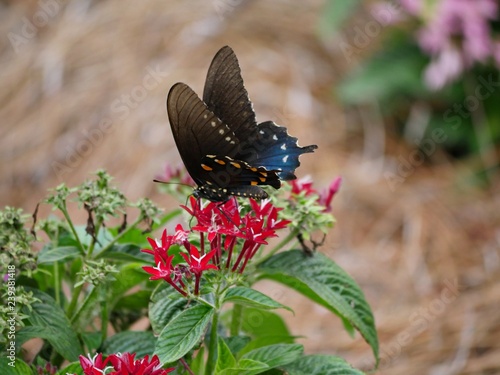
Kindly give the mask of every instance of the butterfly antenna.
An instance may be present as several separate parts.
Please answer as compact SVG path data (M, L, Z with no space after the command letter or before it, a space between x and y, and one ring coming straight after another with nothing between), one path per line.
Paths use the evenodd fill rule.
M192 186L191 185L179 182L172 182L162 181L157 179L153 179L153 182L169 185L178 185L187 186L192 188Z

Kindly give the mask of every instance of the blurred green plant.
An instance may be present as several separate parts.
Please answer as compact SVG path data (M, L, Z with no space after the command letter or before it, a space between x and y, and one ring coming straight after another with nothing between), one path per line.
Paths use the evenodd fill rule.
M363 4L356 2L358 8L340 1L328 1L320 24L331 27L320 27L321 36L325 37L335 33L339 48L350 65L354 66L347 77L336 89L336 95L347 105L364 107L376 103L392 132L419 148L423 157L432 158L435 149L444 150L452 158L480 158L482 165L479 172L492 172L500 167L496 149L500 141L500 38L499 5L493 0L426 0L402 1L379 1L366 6L360 17L364 20L352 19L355 12ZM433 141L432 151L428 144ZM434 135L439 134L438 140Z

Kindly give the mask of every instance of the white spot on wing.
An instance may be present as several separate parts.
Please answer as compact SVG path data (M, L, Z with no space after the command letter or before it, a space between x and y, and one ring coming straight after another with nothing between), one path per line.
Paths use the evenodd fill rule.
M278 139L276 134L273 135L273 140L277 140Z
M287 156L284 156L282 160L284 164L285 163L286 163L289 156L290 155L285 155Z
M229 142L230 140L231 142L231 138L229 136L224 139Z
M280 147L282 150L286 150L286 144L284 144Z
M222 129L220 129L219 132L219 134L223 135L224 134L224 130Z
M211 126L214 127L216 126L216 122L215 121L211 121Z

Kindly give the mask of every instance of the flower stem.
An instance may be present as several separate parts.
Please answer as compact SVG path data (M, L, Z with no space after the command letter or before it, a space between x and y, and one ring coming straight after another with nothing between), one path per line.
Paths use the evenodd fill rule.
M230 330L230 335L232 336L238 336L240 331L242 320L243 307L241 305L235 304L233 308L231 321Z
M188 364L184 359L185 358L180 358L179 360L183 366L186 371L191 375L195 375L190 368Z
M72 320L72 317L76 307L80 293L83 287L83 283L74 288L71 301L68 307L67 314L66 314L69 319Z
M74 236L77 243L79 249L82 255L85 254L85 250L82 243L81 242L79 237L73 224L69 215L66 206L66 205L65 201L63 206L59 208L63 214L70 228L70 229Z
M208 352L208 357L205 372L206 375L210 375L214 373L216 363L218 354L217 351L218 347L218 343L217 341L218 337L217 333L219 314L218 312L215 312L212 319L211 328L210 338Z
M54 278L54 291L55 295L56 303L57 306L61 306L60 295L61 286L61 282L59 272L59 262L55 262L53 266Z
M94 233L92 237L92 240L87 252L86 259L91 259L92 254L95 247L95 245L98 241L97 240L98 234L100 230L102 224L102 220L97 223L97 224L94 228Z
M124 236L131 230L133 229L141 222L142 218L139 217L138 219L115 237L105 246L95 258L97 259L101 257L118 241Z

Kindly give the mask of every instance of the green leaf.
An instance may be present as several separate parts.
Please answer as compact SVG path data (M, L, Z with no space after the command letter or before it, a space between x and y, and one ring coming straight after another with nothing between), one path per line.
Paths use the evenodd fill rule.
M92 352L101 346L102 340L102 333L100 332L85 332L81 334L82 339L86 348L91 352Z
M186 309L169 322L161 332L157 342L155 352L162 363L174 362L189 352L193 347L199 343L214 313L214 308L202 304Z
M151 290L139 290L138 292L126 295L118 300L114 308L115 310L128 309L136 311L142 310L147 308L150 302L151 294Z
M116 334L110 337L103 342L102 352L105 354L109 354L121 352L121 353L125 352L136 353L136 358L141 358L147 355L151 356L155 349L156 339L151 331L125 331Z
M258 374L269 370L269 366L264 363L249 359L241 359L235 368L225 370L219 375L243 375Z
M176 316L185 309L188 301L180 296L178 292L173 289L170 285L167 285L160 289L153 294L151 303L149 305L149 318L153 331L157 333L161 332L166 325Z
M356 9L360 3L360 0L341 1L337 0L327 0L323 9L319 23L319 29L320 35L328 36L335 33L340 29L342 25L348 18Z
M195 358L191 361L190 366L192 372L196 375L203 375L205 371L205 354L205 348L202 346L197 352Z
M115 244L110 248L106 251L98 254L95 258L101 258L108 259L114 261L118 261L141 262L151 262L151 255L141 252L141 247L135 244L128 243L126 244Z
M76 246L61 246L53 248L45 248L39 253L38 260L38 264L52 264L56 262L68 261L76 258L80 256L80 252Z
M56 303L52 297L36 289L28 289L33 292L33 296L41 301L31 305L31 311L24 309L24 313L28 315L28 319L32 326L39 327L40 331L43 335L38 336L48 341L53 346L56 351L66 359L70 361L76 361L82 352L82 348L76 334L64 312Z
M269 369L288 364L298 359L303 353L303 346L299 344L279 344L275 345L271 345L260 348L247 353L240 360L250 360L266 364ZM250 372L245 372L249 375L257 374L261 372L252 371Z
M358 370L354 369L346 362L341 358L333 356L321 355L313 355L309 356L305 356L283 367L288 375L322 375L326 374L331 375L364 375L364 373Z
M337 93L345 104L363 104L370 103L376 100L393 105L395 100L405 95L417 96L428 93L428 89L424 85L422 78L422 72L426 61L419 49L413 42L409 43L407 38L395 39L386 43L390 46L367 61L359 68L351 73L349 77L337 87ZM353 49L357 47L346 45L344 54L351 52L349 48Z
M236 360L231 351L224 340L219 337L218 340L218 353L216 365L216 374L222 373L223 370L228 369L234 368L236 364Z
M0 374L5 375L32 375L33 373L30 367L25 362L18 358L15 358L13 362L2 353L2 355L0 358Z
M271 298L260 292L250 288L242 287L236 287L229 289L224 298L224 302L231 302L245 306L259 309L268 310L282 308L292 311L291 309L279 303Z
M48 339L53 335L53 331L49 328L40 326L26 326L19 329L16 333L16 348L18 349L26 342L31 339L36 338Z
M253 339L248 336L233 336L229 337L225 337L224 340L231 351L234 354L238 353L252 341L254 341Z
M254 338L265 337L269 337L271 333L274 336L290 336L290 333L283 320L278 314L268 311L250 308L245 308L243 311L242 330Z
M136 227L134 228L127 228L125 233L122 235L118 241L118 243L123 244L131 244L129 243L140 245L147 245L147 239L148 235L144 233L142 229ZM118 236L121 225L110 229L110 231L114 237Z
M133 287L147 280L147 274L140 268L140 264L136 263L131 263L122 267L118 273L114 274L115 280L111 285L109 289L113 292L109 298L112 306L116 304L118 300L122 298L123 294Z
M262 278L268 278L282 283L300 292L316 301L320 301L322 305L326 306L333 312L347 321L358 330L371 347L378 362L379 344L373 315L370 307L366 300L362 291L353 279L340 267L327 257L320 253L316 253L311 257L305 256L301 250L292 250L286 252L278 253L259 265L258 269L263 272Z
M270 335L267 336L256 338L252 340L238 352L238 355L241 356L247 353L259 348L264 347L271 345L282 344L293 344L295 339L293 336L286 336Z
M60 370L55 374L57 375L65 375L69 374L84 375L83 370L79 361L78 362L74 362L70 364L66 367Z

